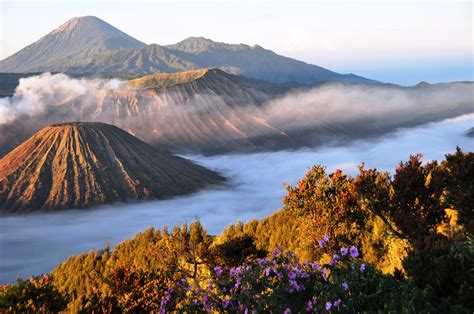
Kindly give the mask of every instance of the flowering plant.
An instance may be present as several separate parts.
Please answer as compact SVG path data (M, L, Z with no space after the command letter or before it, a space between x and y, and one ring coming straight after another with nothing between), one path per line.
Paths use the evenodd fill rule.
M361 300L353 301L354 296L360 297L361 293L372 294L372 309L383 309L387 301L377 289L377 285L386 278L371 266L360 262L358 249L353 245L349 248L340 248L341 254L335 254L330 262L326 264L321 264L317 262L300 262L295 254L278 249L268 258L260 258L250 263L246 263L236 267L215 266L206 277L191 281L184 279L178 282L172 290L175 295L182 295L181 305L185 311L193 312L200 311L213 312L266 312L273 311L286 313L309 312L344 311L348 312L361 309L369 309ZM167 312L167 302L171 301L171 296L166 296L162 301L162 313ZM329 240L325 236L320 243L324 244Z

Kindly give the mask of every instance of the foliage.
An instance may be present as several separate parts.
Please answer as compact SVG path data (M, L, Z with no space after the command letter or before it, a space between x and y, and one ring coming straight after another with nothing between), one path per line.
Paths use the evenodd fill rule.
M468 232L473 233L474 229L474 152L463 153L459 147L454 154L447 155L443 165L445 168L446 181L445 195L444 195L446 203L449 208L457 209L459 213L459 223L465 226Z
M227 239L226 241L220 244L213 246L210 252L212 260L212 265L217 265L235 267L244 263L245 262L253 260L259 257L264 257L266 254L265 250L257 249L253 237L247 234L242 235L238 236Z
M357 258L358 250L354 246L350 249L341 248L341 255L335 255L329 264L298 262L297 256L289 252L283 253L279 250L275 251L270 258L263 258L235 267L226 267L216 266L209 277L202 280L206 285L193 283L183 285L181 280L172 290L176 294L187 295L182 300L182 307L189 312L211 311L222 312L282 312L286 313L299 312L320 312L332 310L343 312L374 311L417 311L430 309L429 292L418 289L410 282L397 281L394 277L381 274L371 266L361 263ZM166 304L166 310L171 311L176 310L173 306Z
M408 275L416 282L419 287L429 287L434 290L434 295L437 296L433 301L441 312L471 312L474 307L474 300L472 297L474 294L474 239L472 234L467 240L452 242L444 236L433 235L425 240L424 245L419 251L411 251L403 263Z
M331 239L328 246L334 250L341 244L347 245L359 241L358 236L365 217L363 212L359 210L355 193L355 188L348 176L338 170L332 174L327 175L323 166L314 166L307 173L304 179L298 181L298 185L294 187L286 185L288 193L283 199L284 207L299 217L303 217L300 221L306 235L305 239L319 239L326 235Z
M48 276L39 276L37 277L32 277L27 280L18 279L16 284L6 285L0 288L0 309L10 312L57 312L63 310L67 304L67 300L56 288L53 284L52 278Z

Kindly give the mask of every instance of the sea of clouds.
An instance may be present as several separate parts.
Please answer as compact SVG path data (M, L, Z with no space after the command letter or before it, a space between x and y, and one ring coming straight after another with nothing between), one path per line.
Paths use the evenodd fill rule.
M25 277L51 271L53 267L69 256L93 249L103 248L108 241L113 245L128 238L152 226L156 228L200 220L210 233L216 234L222 231L225 226L238 220L247 221L252 219L265 217L281 207L281 199L285 193L283 183L294 183L303 176L309 167L314 164L327 165L329 172L339 168L351 174L355 174L357 165L364 160L367 166L393 172L398 162L406 160L411 153L423 153L424 160L443 159L445 154L453 152L458 145L465 151L474 151L474 139L466 136L467 131L474 126L474 113L434 123L430 123L412 128L400 129L384 137L369 141L356 141L345 147L322 147L318 149L303 149L296 151L286 151L240 155L236 154L207 157L198 155L186 156L200 164L219 171L230 179L231 185L226 187L203 191L193 195L161 201L154 201L132 204L118 204L87 211L69 211L51 214L39 214L24 216L8 216L0 218L0 282L14 281L17 275Z

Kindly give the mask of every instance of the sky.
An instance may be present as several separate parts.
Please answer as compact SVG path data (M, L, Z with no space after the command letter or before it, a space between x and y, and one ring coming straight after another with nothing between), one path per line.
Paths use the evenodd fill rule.
M84 0L80 2L52 0L48 1L0 0L0 59L5 58L38 39L74 16L93 15L102 19L145 43L172 44L191 36L202 36L217 41L232 43L258 44L277 53L331 69L341 73L354 73L382 81L410 85L423 81L432 83L462 80L474 80L473 1L372 1L250 1L160 1Z

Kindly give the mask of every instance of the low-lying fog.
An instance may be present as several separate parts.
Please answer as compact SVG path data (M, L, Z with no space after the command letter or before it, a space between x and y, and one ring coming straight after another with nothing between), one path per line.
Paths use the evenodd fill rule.
M193 221L198 217L210 233L217 234L228 224L241 220L245 221L266 216L281 207L281 198L285 194L283 182L294 183L305 174L308 167L317 163L327 165L330 171L339 168L354 175L358 163L365 161L367 166L392 171L400 160L406 160L411 153L422 153L427 159L443 159L445 154L454 151L457 145L466 151L474 151L474 140L464 135L474 124L474 113L460 117L409 129L403 129L376 141L367 142L360 141L346 147L328 147L315 150L305 150L239 155L228 155L208 157L198 156L186 156L205 166L219 170L233 182L232 187L204 191L191 196L162 201L154 201L136 204L115 205L96 210L82 211L70 211L54 214L47 214L0 218L0 282L12 281L19 275L25 277L51 271L54 266L70 255L93 249L103 248L108 240L113 245L151 226L158 228Z

